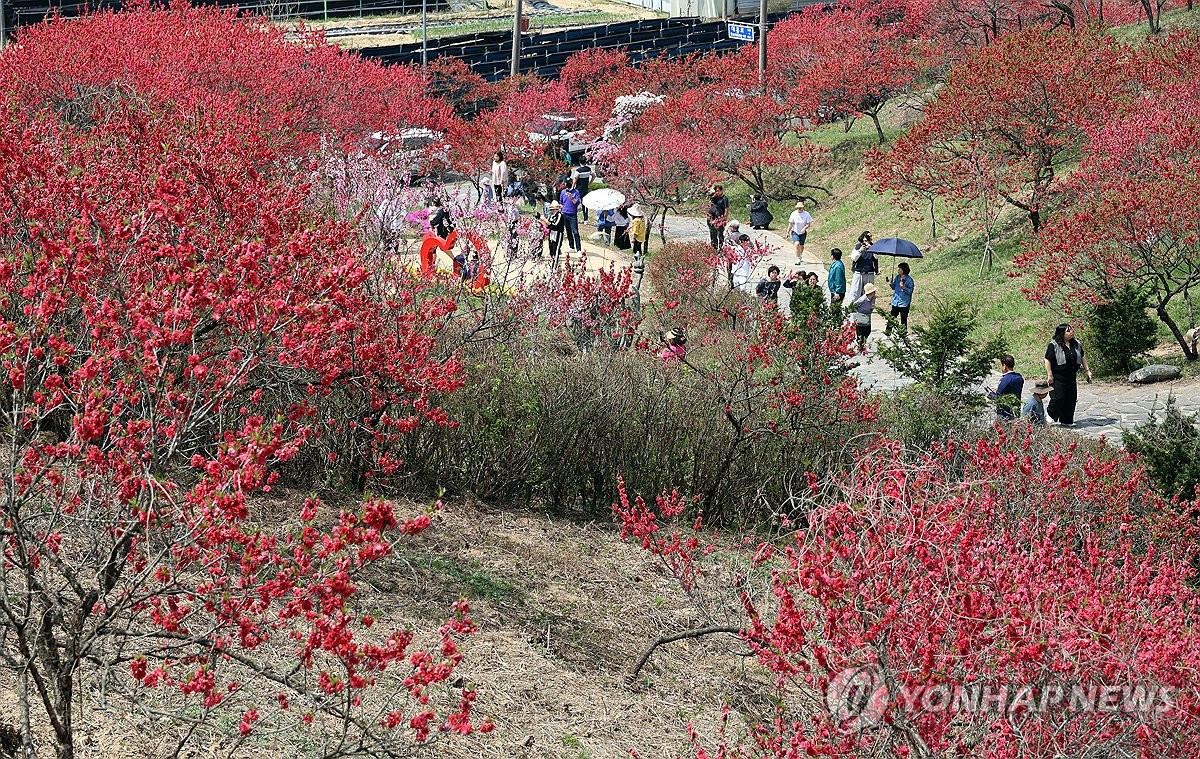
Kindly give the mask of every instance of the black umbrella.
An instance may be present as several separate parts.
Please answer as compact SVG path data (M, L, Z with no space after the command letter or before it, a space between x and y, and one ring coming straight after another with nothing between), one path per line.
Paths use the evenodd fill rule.
M896 238L887 238L874 243L869 247L872 253L879 255L908 258L923 258L923 254L915 244L907 240Z

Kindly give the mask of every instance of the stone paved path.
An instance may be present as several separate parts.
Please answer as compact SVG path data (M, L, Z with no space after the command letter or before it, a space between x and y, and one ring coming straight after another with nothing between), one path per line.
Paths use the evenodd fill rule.
M1180 410L1186 413L1200 413L1200 377L1142 386L1121 382L1080 383L1075 432L1095 439L1104 436L1113 443L1120 444L1122 430L1144 423L1153 412L1160 418L1168 396L1173 394ZM773 263L785 273L795 268L818 272L824 285L826 249L806 248L803 267L796 267L790 243L773 230L753 230L743 223L743 230L754 239L774 248L778 252L758 262L750 280L756 283ZM855 358L853 372L866 386L878 391L891 392L912 382L900 376L878 357L874 349L881 337L886 322L876 313L867 356ZM666 220L667 237L685 240L709 240L704 219L672 216ZM983 381L981 388L994 387L1000 375L996 374ZM780 290L780 305L787 313L787 288ZM1042 372L1039 366L1037 372L1025 372L1032 382ZM880 302L884 302L885 287L881 287Z

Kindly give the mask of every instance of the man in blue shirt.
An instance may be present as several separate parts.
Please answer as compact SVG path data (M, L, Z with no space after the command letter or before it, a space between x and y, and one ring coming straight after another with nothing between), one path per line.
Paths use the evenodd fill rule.
M1001 378L997 386L988 392L988 398L996 401L996 412L999 419L1006 420L1016 418L1020 408L1024 382L1023 377L1014 370L1015 364L1015 359L1011 354L1000 357Z
M840 249L834 248L831 252L832 262L829 268L827 280L827 286L830 293L830 303L835 312L840 311L846 295L846 282L845 267L841 259L843 254Z
M582 250L578 226L578 212L581 202L581 194L576 185L576 180L572 180L569 186L561 191L558 199L562 206L561 214L565 222L566 239L571 250L577 252Z

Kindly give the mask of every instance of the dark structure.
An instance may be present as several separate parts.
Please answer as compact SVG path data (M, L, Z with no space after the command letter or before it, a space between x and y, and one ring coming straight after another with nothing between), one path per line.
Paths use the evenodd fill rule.
M625 48L633 61L660 55L682 56L690 53L734 49L746 43L729 39L726 21L704 21L694 18L669 18L615 23L523 36L521 48L521 71L546 77L556 75L570 55L584 49L599 48ZM476 73L493 81L508 74L512 50L511 32L503 31L431 40L428 50L429 61L445 55L461 59ZM421 63L421 43L411 43L362 49L361 55L388 63Z

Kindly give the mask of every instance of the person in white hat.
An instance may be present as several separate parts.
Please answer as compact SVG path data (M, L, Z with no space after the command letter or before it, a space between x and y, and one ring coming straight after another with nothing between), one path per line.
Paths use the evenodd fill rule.
M549 250L550 259L552 268L557 268L566 226L566 221L561 211L562 205L555 199L548 204L547 222Z
M856 335L860 352L866 354L866 344L872 329L871 319L875 306L877 291L873 282L865 285L863 294L852 303L852 313L856 326Z
M804 264L802 258L808 233L813 223L813 217L806 211L804 202L796 202L794 211L789 215L789 232L794 248L796 258L795 265L800 266Z
M640 258L645 255L648 238L648 226L639 204L635 203L629 210L631 221L629 233L632 244L634 258Z

